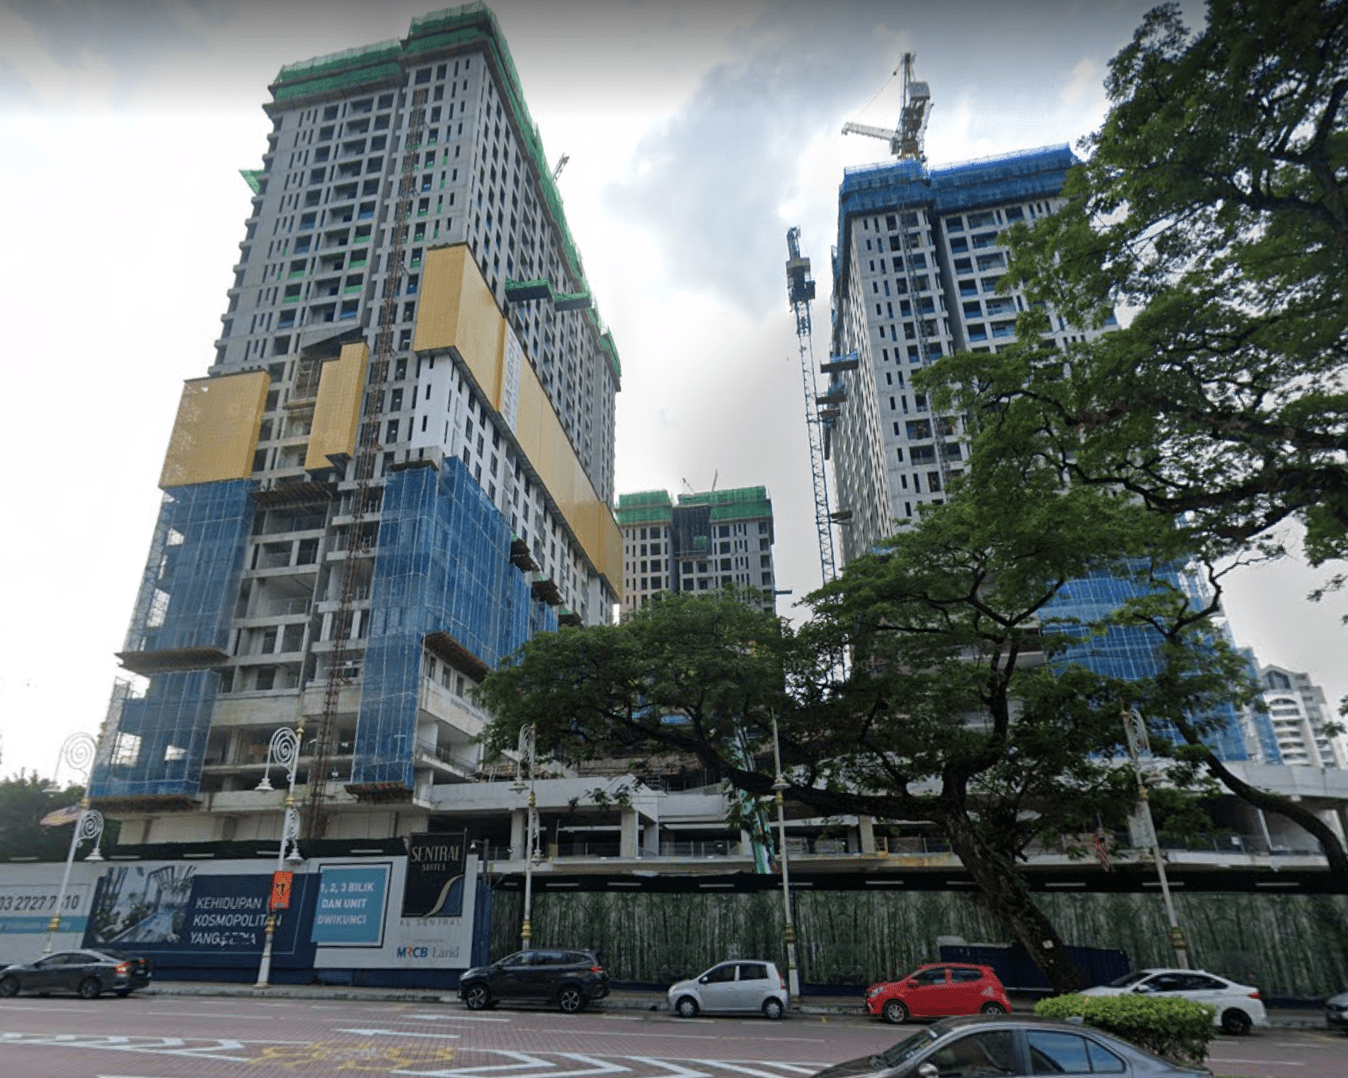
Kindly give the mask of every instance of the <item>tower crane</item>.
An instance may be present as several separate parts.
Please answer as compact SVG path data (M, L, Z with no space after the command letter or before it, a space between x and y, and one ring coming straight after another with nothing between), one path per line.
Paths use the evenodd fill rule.
M810 277L810 260L801 256L799 241L800 229L792 226L787 232L788 258L786 269L788 284L788 298L795 318L805 400L807 435L809 443L822 581L826 585L836 577L836 569L828 491L825 471L821 421L818 407L820 403L832 403L834 398L818 398L813 355L810 303L815 297L815 283Z
M927 83L914 78L915 53L905 52L900 67L892 74L897 75L902 72L902 89L903 103L898 124L893 130L849 121L843 125L842 134L854 133L887 140L892 154L901 160L924 161L923 140L930 104L930 91Z

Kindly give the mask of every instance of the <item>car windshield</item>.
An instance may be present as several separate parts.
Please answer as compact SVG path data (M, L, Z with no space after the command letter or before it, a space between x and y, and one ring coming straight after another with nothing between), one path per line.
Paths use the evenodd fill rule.
M928 1047L938 1038L939 1034L935 1028L929 1027L916 1032L884 1052L872 1058L881 1062L888 1067L896 1067L912 1058Z
M1126 987L1136 983L1149 976L1149 971L1134 971L1109 982L1109 987Z

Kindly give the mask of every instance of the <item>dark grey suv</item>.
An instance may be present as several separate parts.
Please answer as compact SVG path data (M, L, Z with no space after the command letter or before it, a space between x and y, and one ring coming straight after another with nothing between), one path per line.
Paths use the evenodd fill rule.
M492 1007L503 1000L554 1004L567 1013L578 1012L589 1002L603 998L609 994L609 976L595 952L569 949L539 949L516 952L489 966L468 969L460 977L459 995L469 1009L477 1010Z

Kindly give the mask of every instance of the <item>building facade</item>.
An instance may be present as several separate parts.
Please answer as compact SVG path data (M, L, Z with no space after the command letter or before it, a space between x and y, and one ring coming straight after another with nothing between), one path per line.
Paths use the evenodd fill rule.
M771 500L764 486L680 495L675 503L666 491L643 492L619 496L617 518L622 537L624 572L623 614L640 609L658 592L708 592L734 587L761 592L762 608L775 613L775 573L772 548L775 539Z
M847 169L839 194L839 230L834 267L833 355L857 358L856 370L837 370L829 390L838 414L825 420L837 487L844 563L872 551L885 537L917 520L922 505L943 502L947 485L965 468L962 417L934 414L926 397L911 386L912 374L925 364L958 351L988 352L1014 340L1016 319L1028 303L1021 289L999 292L1009 259L1003 231L1016 222L1030 223L1061 208L1066 171L1078 161L1067 146L1031 150L933 170L912 160ZM1142 677L1155 671L1158 641L1141 628L1115 626L1065 651L1059 661L1076 662L1109 676ZM1144 592L1138 581L1103 573L1070 583L1045 611L1046 618L1094 622ZM1263 716L1242 716L1233 706L1206 718L1209 743L1223 760L1279 763L1279 748ZM1050 344L1064 349L1089 335L1051 315ZM1168 584L1197 596L1203 587L1195 575L1177 566ZM1099 332L1109 332L1112 316Z
M1326 730L1330 717L1324 690L1312 681L1308 674L1273 665L1266 664L1259 667L1259 679L1263 688L1262 699L1267 711L1265 719L1271 726L1282 760L1285 764L1343 770L1347 765L1342 740Z
M622 593L621 543L613 513L614 402L621 378L616 348L598 316L555 184L496 17L479 3L413 20L407 37L283 67L264 107L272 122L261 168L244 173L254 192L219 337L205 375L186 384L160 483L165 495L121 663L135 678L117 684L89 788L95 803L121 820L126 844L275 837L284 793L254 790L267 771L273 731L301 726L295 801L306 808L306 838L393 837L427 827L482 770L472 686L534 632L609 621Z
M1014 338L1015 319L1027 302L1019 291L997 293L1008 260L1000 232L1017 221L1032 221L1058 209L1066 170L1078 161L1065 145L936 169L909 160L847 169L839 194L839 229L833 269L833 355L858 357L856 370L834 372L828 396L838 401L838 416L826 420L829 452L835 471L844 563L872 550L879 541L915 520L921 504L942 502L946 485L963 471L962 420L934 414L925 396L911 387L912 373L938 357L962 350L987 351ZM1080 333L1059 322L1053 337L1061 344L1080 338Z

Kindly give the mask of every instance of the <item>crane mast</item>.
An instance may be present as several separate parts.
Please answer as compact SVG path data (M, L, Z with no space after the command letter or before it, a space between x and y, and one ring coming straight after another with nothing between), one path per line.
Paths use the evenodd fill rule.
M930 106L930 89L926 82L916 80L914 76L915 54L907 51L903 56L900 67L893 74L902 74L902 90L903 104L897 126L891 130L886 128L852 122L844 123L842 134L854 133L887 140L892 154L901 160L924 161L923 138Z
M787 232L788 258L786 265L789 301L795 318L804 394L807 433L809 444L822 582L827 585L836 577L836 566L822 436L822 424L817 407L822 403L832 403L836 398L818 396L813 351L810 303L815 297L816 284L810 277L810 260L801 256L799 241L800 229L792 226Z

